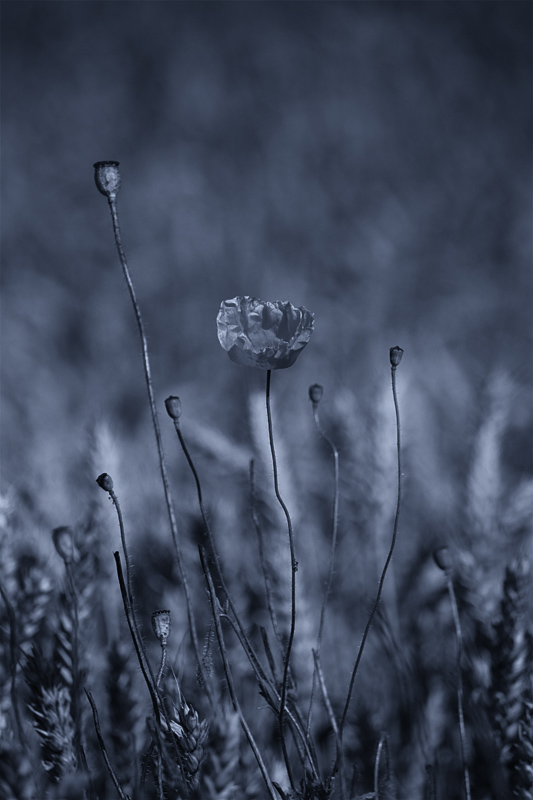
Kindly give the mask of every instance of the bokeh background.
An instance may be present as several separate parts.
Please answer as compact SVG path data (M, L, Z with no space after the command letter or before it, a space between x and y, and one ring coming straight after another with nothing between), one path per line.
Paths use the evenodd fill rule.
M315 333L294 368L273 375L274 410L283 490L312 546L301 544L310 574L319 574L325 558L331 491L330 458L314 430L306 388L317 381L325 386L322 419L341 449L341 545L346 591L358 578L371 591L387 546L395 497L395 436L387 350L397 344L406 351L398 376L405 447L405 496L397 568L404 587L435 545L450 541L497 582L511 556L531 550L532 420L531 396L532 116L531 3L522 2L2 2L2 497L14 531L46 550L50 527L82 523L91 512L101 514L116 547L116 525L93 478L103 470L113 474L134 542L167 534L135 323L115 250L107 202L94 186L92 162L118 159L123 183L118 199L124 243L148 334L157 403L176 393L183 400L183 425L195 453L230 574L250 555L234 515L247 504L249 458L265 456L262 481L269 488L263 406L264 374L231 363L217 342L215 319L221 300L245 294L303 304L315 313ZM178 508L186 529L196 525L194 488L166 419L162 419ZM478 587L491 609L497 600L491 581ZM337 609L365 621L366 605L355 611ZM370 552L371 579L363 565Z

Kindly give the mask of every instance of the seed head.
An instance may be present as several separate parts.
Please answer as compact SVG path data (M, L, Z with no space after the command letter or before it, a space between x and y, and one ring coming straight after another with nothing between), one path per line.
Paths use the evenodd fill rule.
M396 368L401 362L404 351L401 347L397 346L390 348L390 362L392 367Z
M449 549L445 546L440 546L434 551L433 555L436 565L443 571L447 572L452 568L453 564L451 556Z
M324 390L322 386L318 384L314 384L309 387L309 397L313 405L317 405L320 401L323 395Z
M55 528L52 532L52 539L57 552L66 564L70 564L72 562L74 554L74 546L73 533L71 528L67 526L62 526Z
M170 418L177 422L181 416L181 401L179 397L175 396L169 396L165 401L166 410Z
M109 493L112 491L114 486L112 478L106 473L103 473L97 477L96 481L99 486L105 491Z
M120 162L114 161L102 161L94 163L95 175L95 182L99 191L110 199L115 199L121 184L121 179L118 167Z
M154 634L159 641L161 645L166 644L170 633L171 613L169 610L158 610L152 614L152 625Z

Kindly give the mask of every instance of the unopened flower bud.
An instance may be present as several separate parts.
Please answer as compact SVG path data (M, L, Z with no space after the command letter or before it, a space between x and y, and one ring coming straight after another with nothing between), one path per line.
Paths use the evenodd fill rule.
M322 386L318 384L313 384L309 389L309 397L312 403L315 405L319 403L323 395L324 390Z
M441 546L436 549L433 554L434 559L437 566L442 570L446 572L452 568L452 560L451 555L449 549L445 546Z
M168 610L158 610L152 614L152 625L154 634L159 641L161 645L166 645L170 632L171 612Z
M106 473L103 473L97 477L96 481L99 486L105 491L109 492L110 494L114 486L112 478Z
M99 191L110 199L114 199L117 193L120 188L121 182L120 174L118 168L120 162L114 161L102 161L94 163L95 175L95 182Z
M176 421L180 420L181 414L181 401L179 397L175 396L169 396L165 401L166 410L170 418Z
M392 367L397 367L401 362L404 351L401 347L397 346L390 348L390 362Z
M72 562L74 554L74 546L73 533L71 528L67 526L56 527L52 532L52 539L57 552L66 564L70 564Z

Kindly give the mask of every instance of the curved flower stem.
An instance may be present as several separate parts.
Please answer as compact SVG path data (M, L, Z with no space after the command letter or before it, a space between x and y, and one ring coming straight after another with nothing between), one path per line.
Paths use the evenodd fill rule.
M246 644L246 648L251 657L251 661L257 674L261 674L264 678L264 673L254 649L245 631L232 598L230 594L223 576L220 561L216 547L213 534L206 511L203 500L203 496L200 479L189 451L181 429L180 423L178 419L174 418L173 420L176 432L183 452L193 475L196 486L197 492L198 503L209 545L216 569L216 577L220 584L230 607L242 636L243 640ZM202 672L206 688L209 685ZM209 689L209 695L212 702L211 690ZM200 668L202 671L202 664Z
M449 568L445 572L455 628L457 648L457 701L460 737L465 793L467 800L471 800L470 780L467 762L466 743L466 734L464 721L463 704L463 691L462 670L461 665L463 649L462 640L462 632L452 577Z
M91 706L95 730L98 742L108 770L118 795L123 800L130 800L124 792L114 771L109 758L103 737L102 737L99 720L99 717L96 705L91 693L86 688L84 690Z
M294 782L292 777L284 730L284 723L285 705L287 697L287 687L291 652L295 633L296 609L296 572L298 568L298 563L295 558L294 538L291 518L287 508L279 492L277 463L274 444L270 398L271 370L267 370L266 389L266 406L270 446L272 458L274 479L274 486L276 497L285 515L287 521L291 562L291 619L289 636L285 656L281 692L279 716L279 725L282 748L291 786L295 788Z
M272 589L270 577L264 551L264 539L257 512L256 503L255 473L254 466L254 460L250 460L250 493L251 513L258 539L260 562L263 574L268 608L273 630L281 649L282 647L282 641L277 618L273 602Z
M402 482L401 479L401 452L400 429L400 419L398 402L396 388L396 366L392 364L391 369L392 390L396 417L397 439L397 473L398 477L397 490L397 501L391 545L380 577L377 595L364 630L351 678L348 693L339 727L340 729L341 743L347 714L352 695L355 680L368 635L371 626L380 601L386 574L392 558L396 542L401 501Z
M198 664L201 664L197 633L192 608L192 603L178 538L178 531L174 507L171 495L163 448L160 428L153 390L147 342L142 317L129 271L122 242L116 200L111 194L108 198L112 219L115 240L119 257L135 314L140 337L145 378L159 459L160 469L174 547L178 566L178 570L185 594L188 619L194 651Z
M379 778L382 750L385 748L386 760L387 778L388 780L390 767L389 766L389 761L388 746L386 734L382 734L380 738L377 750L374 768L374 794L375 800L379 800L380 796L379 783Z
M206 554L204 549L199 547L202 566L208 586L209 595L213 618L215 623L215 628L228 688L234 709L238 715L243 729L256 759L269 793L272 800L279 800L277 796L254 738L242 712L235 689L228 656L225 645L221 623L217 606L218 603L211 575L209 571Z
M338 533L339 482L339 454L335 445L322 428L319 417L318 408L318 403L313 402L313 413L315 424L320 435L329 446L332 451L334 459L334 492L333 515L332 533L330 549L330 559L327 583L321 610L318 633L317 635L315 667L313 675L311 694L307 719L306 733L309 738L313 703L316 686L318 661L321 648L326 608L331 590L333 576Z

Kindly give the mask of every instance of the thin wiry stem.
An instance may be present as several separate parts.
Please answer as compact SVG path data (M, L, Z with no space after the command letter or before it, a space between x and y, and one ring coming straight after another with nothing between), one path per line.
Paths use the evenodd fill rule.
M166 665L167 651L167 646L165 642L161 642L161 659L157 677L156 680L156 686L159 688L165 669Z
M448 568L445 572L455 628L457 649L457 701L460 737L465 793L467 800L471 800L470 778L467 761L466 744L466 735L463 708L463 692L462 669L461 665L463 649L462 640L462 632L451 572Z
M338 534L339 481L339 454L335 445L328 435L324 431L320 422L318 410L318 403L313 402L313 413L315 424L320 435L329 446L332 451L334 459L334 496L333 509L332 532L330 548L330 558L327 582L320 615L319 627L317 637L316 650L319 656L322 643L323 631L327 604L330 595L333 577ZM309 738L313 703L316 684L316 666L313 675L311 693L308 712L306 732Z
M118 578L128 625L142 673L148 688L152 702L156 726L160 723L160 710L153 673L143 647L138 631L135 626L134 617L126 587L124 580L120 558L120 555L117 550L114 554Z
M258 539L259 552L260 562L263 574L268 608L273 630L280 647L282 647L282 641L277 618L273 602L271 582L264 550L264 544L263 533L259 521L256 505L256 496L255 479L254 460L250 460L250 495L251 513Z
M280 800L276 794L263 760L254 738L242 712L235 689L228 656L225 644L217 606L217 599L211 575L209 571L205 550L200 547L199 549L202 566L208 585L209 595L213 617L215 624L216 633L229 692L234 709L238 715L243 729L253 752L256 758L258 765L272 800Z
M328 693L323 674L318 651L314 649L312 650L315 667L315 673L318 680L326 710L335 739L336 751L336 760L339 762L341 750L341 742L338 727ZM340 775L340 790L342 800L345 800L345 795L344 774Z
M291 652L295 633L296 611L296 572L299 567L295 557L294 538L291 518L288 510L279 492L277 463L274 444L270 397L271 375L270 368L267 372L266 387L266 406L270 446L273 466L274 486L276 497L285 515L287 521L291 563L291 619L289 636L284 661L283 678L282 678L279 720L280 735L283 753L291 786L294 791L295 787L291 771L284 729L284 717Z
M301 755L302 751L304 752L314 777L318 780L319 776L316 764L316 755L313 751L312 744L306 737L304 731L304 725L296 707L293 713L289 707L286 707L286 713L294 732L294 740L303 764L306 762ZM262 672L262 676L257 676L263 695L276 714L279 713L271 698L267 693L269 689L279 704L280 698L280 694L266 674ZM236 635L251 663L250 655L247 651L240 632L231 616L222 613L232 627Z
M379 783L379 776L381 759L381 755L384 748L385 750L387 761L387 778L389 772L388 749L386 734L382 734L379 741L376 756L374 768L374 794L375 800L379 800L380 796Z
M162 439L153 390L147 342L142 317L129 271L122 242L116 200L111 194L108 198L111 213L115 240L119 257L133 307L140 336L145 379L158 452L161 476L162 480L172 536L180 578L184 591L189 625L194 651L198 664L200 664L200 652L189 587L178 538L178 528L169 483L163 448Z
M101 733L98 713L96 705L91 693L85 689L86 695L92 708L93 718L97 739L108 770L116 790L121 800L129 800L129 796L125 795L110 762L104 740Z
M396 418L397 440L397 501L391 545L380 578L377 595L364 630L355 664L352 673L347 697L340 724L340 730L341 742L353 690L354 683L370 628L379 604L387 571L391 561L396 543L402 491L400 421L399 408L396 389L396 366L392 365L391 370L392 389Z
M167 730L171 731L170 719L164 702L160 695L150 663L146 656L138 630L135 628L133 611L130 605L121 564L120 555L117 550L114 555L121 594L128 624L142 673L148 688L154 712L154 728L158 751L162 752L160 733L161 717L161 711L166 721ZM185 776L181 757L173 737L174 749L184 782ZM187 785L185 788L188 796Z
M245 631L234 603L224 578L212 531L203 500L203 494L200 479L182 432L180 424L178 419L174 419L174 425L183 452L193 475L197 491L198 504L200 509L205 532L206 532L212 557L215 563L216 571L216 576L220 584L239 629L243 640L246 644L246 648L252 659L251 663L257 676L260 672L264 677L264 673L254 649Z

